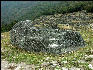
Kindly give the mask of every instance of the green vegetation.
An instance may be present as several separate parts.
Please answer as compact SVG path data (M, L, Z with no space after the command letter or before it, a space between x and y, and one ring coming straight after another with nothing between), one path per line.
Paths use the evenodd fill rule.
M20 21L28 19L33 20L43 15L53 15L58 13L61 14L75 12L83 10L86 10L88 12L93 12L93 1L32 1L34 2L25 1L19 2L15 1L17 2L13 1L7 2L8 1L3 2L2 0L1 5L1 22L2 26L1 28L1 32L8 31L11 29L13 23L15 23L15 20ZM6 28L7 27L9 28Z
M9 61L10 62L15 62L17 63L22 62L26 62L28 64L34 64L40 66L43 62L52 62L50 61L54 60L60 63L61 66L65 67L69 67L69 68L74 66L75 67L83 67L84 69L85 70L92 70L90 69L89 69L88 64L89 66L89 61L90 63L92 59L90 58L84 61L87 61L84 63L80 63L77 61L82 60L85 58L85 55L91 55L93 52L90 51L93 50L93 43L92 45L93 41L93 34L92 36L93 31L91 30L86 30L86 31L83 29L81 29L80 32L84 39L87 43L88 45L84 48L81 48L76 51L71 52L69 53L65 53L61 55L56 55L56 56L52 54L43 53L39 52L41 53L37 53L31 52L33 53L29 52L24 51L26 50L18 49L16 46L12 46L10 43L10 41L9 32L5 32L1 34L4 35L4 39L1 40L1 47L2 45L1 49L5 51L1 51L2 59L5 59ZM60 67L58 66L54 68L60 69ZM46 60L47 57L51 58L48 60ZM67 61L67 63L63 63L63 61ZM88 43L88 40L92 42L90 42ZM36 69L40 68L39 66L38 68Z
M11 22L11 24L1 24L1 32L6 32L11 30L12 28L18 21L15 20L14 22Z
M46 2L45 2L41 1L43 2L38 1L34 2L33 3L24 1L22 2L17 2L17 1L15 2L11 1L13 2L7 2L6 0L5 5L3 1L2 4L4 4L0 6L2 7L1 10L1 30L2 34L1 32L2 37L1 42L1 58L9 61L10 62L15 62L17 63L24 62L28 64L33 64L37 66L39 66L35 69L37 70L39 69L43 62L47 62L56 61L61 65L59 67L58 65L54 68L60 70L62 66L63 67L67 67L69 68L75 66L73 67L78 67L82 68L83 66L84 70L91 70L88 66L93 59L91 58L85 59L86 56L84 55L92 55L93 53L93 30L87 28L87 26L81 27L77 27L78 30L84 39L87 45L86 46L86 47L78 49L78 50L70 52L71 53L65 53L61 55L56 55L56 56L52 54L42 53L29 52L22 49L17 48L16 46L12 46L10 42L10 38L8 30L9 32L13 26L13 25L20 21L28 19L33 20L39 17L39 16L46 15L53 15L59 13L63 14L71 12L74 12L82 10L86 10L88 12L93 12L93 1L87 2L89 1L69 1L71 2L66 1L65 3L65 1L61 2L62 1L55 2L57 1L51 2L53 1L49 2L48 1ZM81 60L85 60L85 63L77 62ZM59 27L63 27L60 25L59 23ZM46 58L49 57L49 58L47 61ZM64 61L67 61L67 63L64 63ZM76 23L75 21L72 22ZM42 25L44 24L42 23L41 23ZM38 26L40 25L35 25ZM86 20L85 22L87 22ZM91 22L92 24L92 21Z

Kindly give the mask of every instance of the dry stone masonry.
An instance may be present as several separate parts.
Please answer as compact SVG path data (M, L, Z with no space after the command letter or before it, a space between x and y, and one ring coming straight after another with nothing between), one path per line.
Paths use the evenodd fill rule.
M41 28L33 26L35 25L32 21L28 20L25 21L22 21L15 24L10 32L11 43L14 45L15 45L20 48L24 49L31 52L44 52L58 54L62 54L62 53L70 51L75 50L81 47L84 47L85 45L84 41L80 34L77 32L76 32L69 30L65 30L49 28L45 27Z

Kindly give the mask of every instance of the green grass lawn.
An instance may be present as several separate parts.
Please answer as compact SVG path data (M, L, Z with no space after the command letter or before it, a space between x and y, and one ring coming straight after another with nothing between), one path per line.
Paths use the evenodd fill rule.
M39 52L41 53L28 52L22 49L18 49L16 46L12 46L10 43L10 41L9 32L5 32L0 34L4 36L4 37L1 41L1 53L2 59L8 60L9 62L13 62L17 63L24 62L28 64L33 64L39 66L44 62L50 62L54 60L58 62L59 64L60 62L60 66L56 66L56 68L60 70L61 67L74 67L72 66L77 67L83 67L84 69L85 70L91 70L88 66L92 59L90 59L86 60L86 63L80 63L77 61L85 59L85 55L89 55L92 54L93 56L93 52L90 51L93 50L93 32L92 30L88 30L84 31L86 30L81 30L80 32L82 36L88 45L86 45L86 47L78 49L78 50L70 52L71 53L65 53L61 55L56 55L44 53ZM63 63L63 61L67 61L67 63ZM47 60L46 59L47 57L51 58Z

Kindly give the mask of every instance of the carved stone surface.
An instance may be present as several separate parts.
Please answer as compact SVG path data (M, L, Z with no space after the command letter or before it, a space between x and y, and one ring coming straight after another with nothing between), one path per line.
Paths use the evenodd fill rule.
M84 40L83 39L79 33L77 32L76 32L69 30L70 31L65 30L65 31L60 29L44 28L40 28L32 26L35 24L32 24L32 21L26 20L27 21L23 21L15 24L10 32L11 43L14 45L19 46L17 47L22 48L28 51L35 52L45 52L49 53L60 54L65 52L74 50L79 48L85 46Z

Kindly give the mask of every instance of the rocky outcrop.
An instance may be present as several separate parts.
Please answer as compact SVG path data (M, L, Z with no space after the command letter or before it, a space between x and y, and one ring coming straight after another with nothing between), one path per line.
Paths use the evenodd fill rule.
M64 30L49 28L44 27L42 28L37 27L33 26L36 25L31 22L33 21L27 20L26 21L22 21L13 26L12 30L10 32L11 43L14 45L19 46L17 47L22 48L28 51L35 52L44 52L51 53L60 54L65 52L74 50L78 48L80 47L78 46L84 46L85 44L83 39L79 33L78 32L74 32L70 30L68 31L69 30Z

